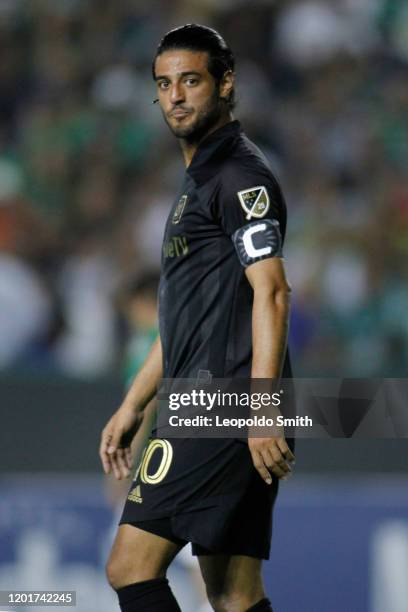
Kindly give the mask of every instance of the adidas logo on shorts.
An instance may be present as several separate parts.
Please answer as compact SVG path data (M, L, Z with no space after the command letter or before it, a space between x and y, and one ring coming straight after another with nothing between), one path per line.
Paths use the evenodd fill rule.
M142 499L141 494L140 485L138 485L129 493L128 498L129 500L134 502L137 503L142 503L143 501L143 497Z

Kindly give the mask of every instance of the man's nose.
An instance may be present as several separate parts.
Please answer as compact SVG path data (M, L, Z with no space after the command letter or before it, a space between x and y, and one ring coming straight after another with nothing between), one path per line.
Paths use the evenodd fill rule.
M173 104L179 103L184 101L185 98L183 88L177 83L176 83L172 85L170 96L170 99Z

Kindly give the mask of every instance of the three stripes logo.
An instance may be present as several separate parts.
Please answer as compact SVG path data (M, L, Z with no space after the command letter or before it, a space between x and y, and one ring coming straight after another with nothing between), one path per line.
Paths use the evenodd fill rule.
M137 503L142 503L143 499L141 495L141 489L140 485L138 485L129 493L128 498L129 500L134 502Z

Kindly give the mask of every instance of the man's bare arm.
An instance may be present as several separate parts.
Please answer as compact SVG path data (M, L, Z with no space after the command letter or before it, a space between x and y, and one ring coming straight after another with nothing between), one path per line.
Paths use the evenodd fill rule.
M159 335L153 345L147 357L138 373L135 377L122 404L131 410L142 411L156 393L158 383L162 377L162 349Z
M130 388L121 405L108 422L102 432L99 453L105 473L113 472L116 478L120 479L129 475L132 464L131 442L143 420L143 411L155 394L159 382L162 377L162 350L160 338L158 337L151 349L142 367L133 381Z
M252 338L253 352L251 377L273 379L277 380L281 377L287 342L290 301L290 287L287 280L282 259L277 257L264 260L251 265L246 270L246 274L254 292L254 296L252 316ZM261 476L269 485L272 481L271 473L280 478L285 477L292 470L286 461L293 461L294 457L287 444L282 431L281 436L268 438L249 437L248 442L254 464Z

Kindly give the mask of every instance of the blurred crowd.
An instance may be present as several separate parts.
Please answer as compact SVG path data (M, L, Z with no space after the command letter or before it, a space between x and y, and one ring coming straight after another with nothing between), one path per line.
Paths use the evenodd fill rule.
M88 378L124 372L125 355L135 331L123 306L123 288L159 268L163 225L183 172L181 155L153 100L156 92L151 77L151 60L161 36L170 28L193 21L218 28L236 53L238 96L236 114L246 131L270 158L288 199L289 222L285 252L293 294L290 338L295 372L299 376L405 376L408 360L408 269L405 264L408 247L408 179L403 167L408 154L408 4L403 0L173 0L57 0L0 0L0 369Z

